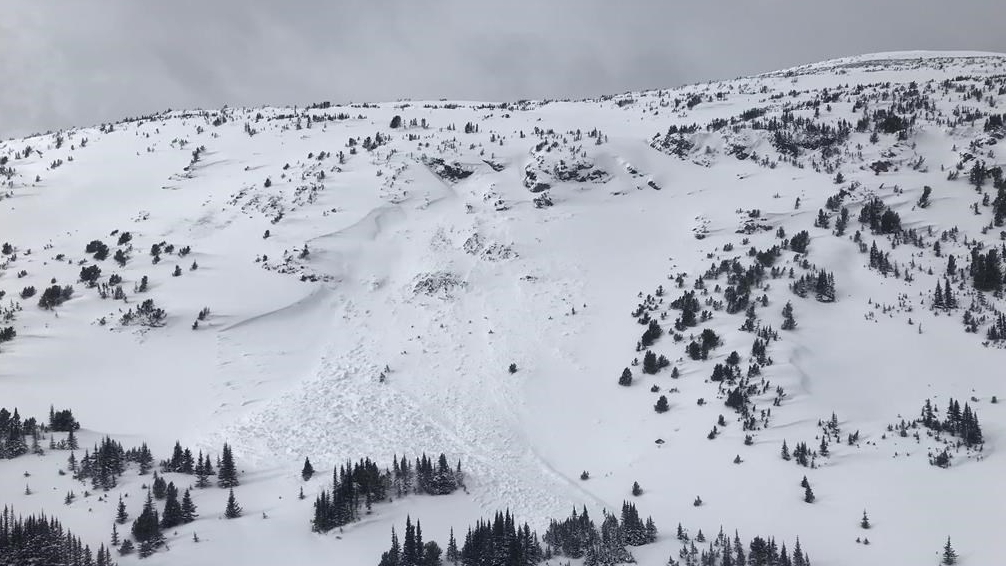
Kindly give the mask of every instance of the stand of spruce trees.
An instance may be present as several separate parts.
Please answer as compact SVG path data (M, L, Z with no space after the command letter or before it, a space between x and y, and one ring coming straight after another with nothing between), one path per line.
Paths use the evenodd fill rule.
M779 547L774 538L767 539L757 536L750 540L747 549L737 533L732 539L723 532L722 528L717 536L708 542L700 531L694 538L688 536L679 525L678 538L682 545L676 557L672 555L667 562L668 566L677 566L701 564L708 566L746 566L750 565L795 566L810 566L810 560L797 539L791 553L784 543Z
M0 564L23 565L68 566L76 564L85 564L99 566L114 566L109 549L102 544L95 553L70 531L65 531L58 520L42 515L16 516L11 508L5 507L0 515Z
M464 484L460 461L452 471L445 455L441 454L436 464L424 453L413 465L403 456L400 461L396 455L393 459L393 471L382 470L367 457L354 464L348 463L333 470L332 489L322 491L315 500L312 530L323 533L359 519L361 506L369 512L373 504L387 499L393 489L398 498L410 493L436 495L451 494Z
M651 518L642 522L634 505L626 502L622 506L621 520L615 515L606 513L600 529L592 522L585 508L578 514L575 508L570 517L561 521L553 520L542 540L526 523L519 525L509 510L496 513L492 520L481 520L469 528L460 548L452 530L443 559L447 564L481 566L531 566L559 556L584 560L584 566L608 566L635 561L627 547L644 545L656 541L657 529ZM404 543L400 543L396 531L392 529L391 548L382 555L379 566L431 566L442 564L440 546L433 541L423 543L419 520L414 527L409 517L406 524Z
M970 448L982 445L984 440L977 414L966 402L962 411L959 402L951 398L949 401L945 419L941 422L936 416L931 401L927 399L921 411L920 423L925 427L938 432L944 432L950 435L960 438L964 445Z

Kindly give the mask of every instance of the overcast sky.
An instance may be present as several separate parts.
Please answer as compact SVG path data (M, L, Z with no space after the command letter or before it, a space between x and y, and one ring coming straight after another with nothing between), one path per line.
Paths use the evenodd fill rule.
M314 101L374 101L414 98L505 100L521 98L577 97L735 77L841 56L880 51L916 49L955 49L1006 52L1006 3L1002 0L691 0L131 0L13 1L0 3L0 136L91 124L169 108L302 104Z

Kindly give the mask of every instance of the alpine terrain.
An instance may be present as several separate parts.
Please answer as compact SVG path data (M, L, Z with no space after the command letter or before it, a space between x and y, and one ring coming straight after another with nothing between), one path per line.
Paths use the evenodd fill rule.
M996 564L1006 512L1006 416L1005 351L1006 176L998 142L1006 138L1006 56L986 53L906 52L851 57L740 79L582 100L413 101L171 111L0 142L0 564L299 565L710 565Z

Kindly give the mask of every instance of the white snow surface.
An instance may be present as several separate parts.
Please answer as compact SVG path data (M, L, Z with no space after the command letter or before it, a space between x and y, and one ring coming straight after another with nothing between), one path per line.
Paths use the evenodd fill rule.
M947 117L960 106L997 114L1006 99L995 93L980 101L938 87L947 78L1006 74L1005 56L979 53L906 52L841 59L750 78L582 101L525 101L501 108L475 102L409 101L373 105L173 111L137 120L0 142L14 175L0 178L0 242L10 242L17 255L0 257L2 306L18 304L15 340L0 344L0 406L43 418L51 406L71 408L83 424L82 449L108 434L128 447L148 442L157 459L167 458L174 442L217 454L224 441L232 445L242 473L237 495L247 515L222 521L225 490L194 490L201 519L171 532L167 549L142 562L152 565L376 564L395 524L400 533L407 515L421 519L426 536L446 546L447 534L506 508L543 534L548 521L585 504L596 516L630 499L662 529L659 542L633 550L639 564L664 564L677 553L676 524L712 535L720 529L802 543L816 566L863 564L934 564L948 535L966 565L998 564L997 539L1006 521L1003 403L1003 351L962 330L959 312L937 315L926 305L946 259L904 244L889 252L904 265L915 260L914 281L878 274L850 238L857 229L882 244L855 220L864 194L877 194L917 231L952 229L997 246L999 230L981 231L991 218L966 180L946 177L981 130L981 121L953 127L921 119L910 141L853 132L839 170L859 187L846 202L853 217L845 237L812 225L825 200L840 189L814 152L771 169L726 153L733 142L763 157L779 158L761 130L699 132L685 160L659 151L649 143L672 125L705 124L758 106L777 116L784 104L811 99L822 90L883 83L927 87ZM661 284L666 304L681 294L673 277L685 273L686 289L713 263L777 244L776 229L812 234L808 260L835 273L838 295L834 305L798 298L787 289L789 279L770 280L760 321L779 329L782 305L792 300L799 326L770 345L764 377L787 392L767 428L746 432L708 375L734 349L747 367L753 335L738 331L744 315L716 311L706 324L726 340L707 361L691 361L667 334L654 345L682 374L645 375L631 365L642 328L629 313ZM311 504L335 465L369 456L384 466L396 455L424 452L463 461L468 491L442 497L414 496L376 505L363 521L325 535L310 532ZM0 461L0 502L23 513L53 513L92 546L107 542L119 494L129 495L131 514L139 513L146 478L129 469L119 488L62 505L67 490L85 491L71 476L57 476L68 452ZM987 442L981 455L959 453L948 470L928 465L928 439L898 438L886 425L915 417L927 397L942 411L950 396L977 409ZM835 412L845 433L861 431L858 446L836 443L815 470L779 458L782 441L818 446L819 427ZM121 275L128 302L105 299L77 280L82 265ZM23 287L47 288L51 280L75 286L74 297L50 312L19 296ZM120 314L150 297L169 314L162 328L121 326ZM131 232L133 248L125 268L83 252L94 238L117 250L115 230ZM850 94L819 112L826 122L859 119ZM549 179L552 207L536 208L525 172ZM555 170L579 162L605 173L596 179L562 181ZM461 180L440 178L431 158L472 172ZM391 139L371 151L346 144L378 133ZM737 234L752 209L769 230ZM149 246L163 240L177 248L153 265ZM900 169L876 176L866 165L884 157ZM305 485L298 474L306 456L320 473ZM818 498L806 505L798 482L806 474ZM658 415L651 407L661 393L669 396L671 411ZM1000 162L991 145L972 149L991 165ZM728 423L716 440L705 438L721 413ZM691 109L673 103L696 94L709 98ZM926 185L934 188L931 207L915 206ZM636 381L625 389L616 380L629 365ZM792 251L784 251L779 264L800 269ZM863 532L857 523L865 508L875 526ZM941 244L964 265L967 257L951 242ZM211 312L196 330L190 326L204 306ZM132 291L143 275L150 277L146 294ZM754 399L759 409L771 407L771 394ZM637 499L628 493L634 480L645 490ZM183 489L193 478L168 473ZM190 167L192 150L206 148ZM907 165L922 155L925 168ZM320 121L342 112L349 119Z

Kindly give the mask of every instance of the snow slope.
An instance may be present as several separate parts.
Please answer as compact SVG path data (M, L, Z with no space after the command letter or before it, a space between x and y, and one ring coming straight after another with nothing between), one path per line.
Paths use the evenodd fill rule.
M1003 100L1004 55L908 52L847 58L744 79L579 101L523 101L504 105L414 101L369 105L181 111L0 143L11 171L0 194L0 239L15 247L0 263L3 306L22 304L11 322L18 336L0 346L0 405L42 418L51 406L71 408L84 425L83 447L108 434L131 446L147 441L158 459L167 457L174 441L215 453L229 441L244 474L237 493L247 516L220 521L227 493L216 488L195 493L202 517L169 537L170 548L144 561L151 564L257 564L374 563L409 513L444 547L449 533L506 507L540 531L575 506L616 510L637 480L645 491L636 503L663 530L659 543L633 550L640 564L664 564L677 553L676 524L712 535L721 528L800 542L817 565L934 563L948 535L966 564L997 564L996 538L1006 520L1005 460L997 449L1006 430L1006 414L991 396L1002 395L1002 349L961 328L961 310L943 314L928 307L949 252L966 267L965 237L997 246L989 208L965 179L947 180L958 162L997 164L994 139L981 125ZM718 310L679 344L666 334L652 347L682 372L644 375L631 364L643 329L629 313L661 284L672 301L711 265L780 243L778 231L811 233L809 261L836 274L835 303L796 298L786 277L767 280L759 320L778 329L783 305L792 300L799 326L771 344L763 377L786 394L776 407L771 392L753 398L757 411L772 408L768 426L746 431L709 374L734 349L748 366L753 335L738 330L745 316ZM395 500L340 533L310 533L311 502L335 464L368 456L389 465L391 456L424 452L461 459L468 475L467 493ZM0 503L55 514L93 546L108 539L118 494L129 494L138 513L144 479L130 471L118 489L63 506L65 491L84 487L57 472L68 454L53 452L0 462ZM872 95L868 111L891 107L890 95L915 83L932 104L920 110L908 140L854 131L832 156L808 150L791 159L779 153L768 133L743 120L718 130L704 127L757 107L770 117L794 116L855 124L865 111L855 100ZM928 465L933 439L900 438L886 426L915 417L927 397L942 411L951 396L978 410L986 441L981 454L959 453L948 470ZM868 195L876 195L900 214L903 226L932 236L924 249L872 235L855 218ZM823 421L835 413L844 434L860 431L858 444L835 443L813 470L779 458L781 443L818 445ZM843 237L813 225L819 209L841 188L849 189L850 227ZM77 281L82 265L121 275L128 302L106 299ZM873 271L851 237L857 229L891 255L914 280ZM52 280L75 287L74 297L51 312L18 295L29 284L42 291ZM121 314L148 297L168 313L163 328L122 326ZM704 327L725 339L706 362L688 359L683 346ZM131 255L126 265L94 260L83 248L95 238ZM670 126L700 125L679 157L660 143ZM305 456L323 473L303 486L308 500L296 499ZM864 508L874 523L868 547L855 542ZM944 240L939 258L929 249L941 231L959 228L960 242ZM149 247L162 241L177 247L154 264ZM794 252L784 250L777 264L805 272ZM818 501L803 503L802 476L811 480ZM659 395L668 394L671 410L660 415L651 408ZM616 384L625 366L636 378L629 389ZM706 439L721 413L727 424L715 440ZM363 139L380 133L387 143L363 150ZM658 306L666 331L678 313ZM924 186L932 186L932 205L918 207ZM443 163L471 173L459 179L445 173ZM117 246L115 230L131 232L131 243ZM875 174L870 165L884 159L893 169ZM205 306L211 313L195 330L191 324ZM988 316L1003 300L987 294ZM747 221L767 227L739 234ZM147 293L132 290L147 275ZM962 279L962 303L973 300ZM168 474L183 487L192 478Z

